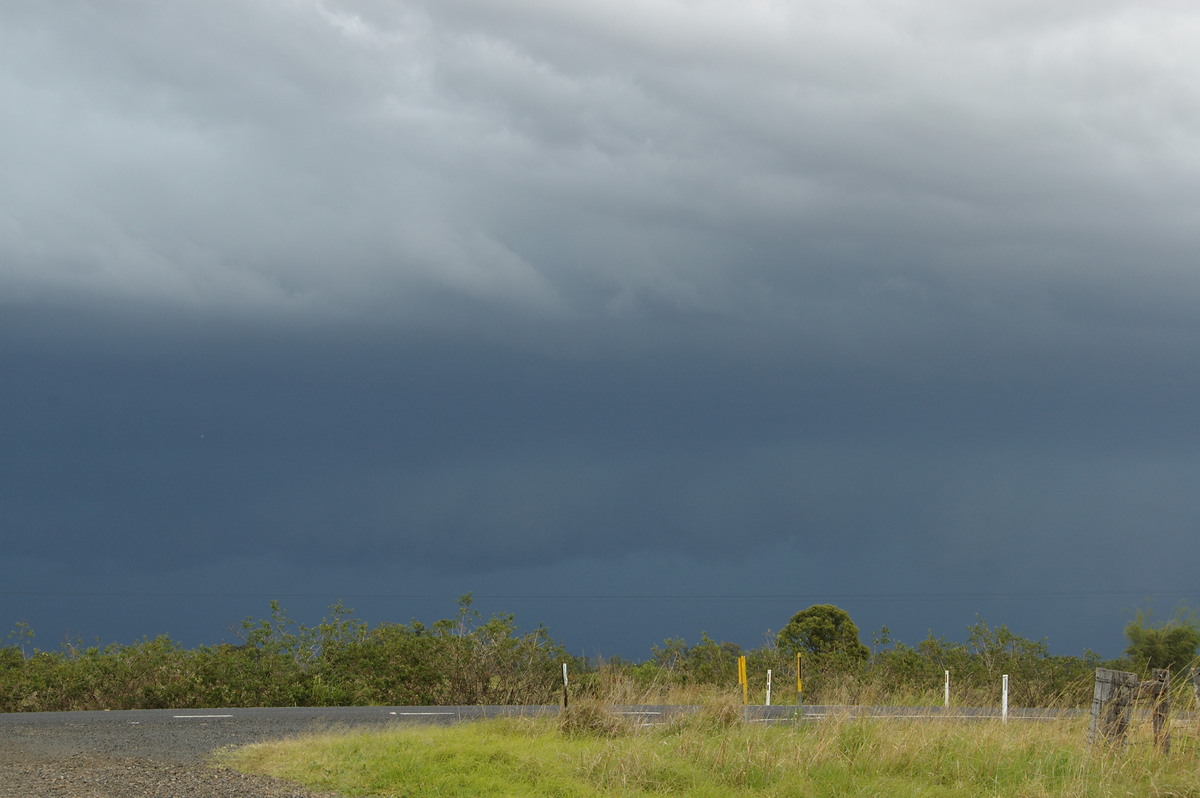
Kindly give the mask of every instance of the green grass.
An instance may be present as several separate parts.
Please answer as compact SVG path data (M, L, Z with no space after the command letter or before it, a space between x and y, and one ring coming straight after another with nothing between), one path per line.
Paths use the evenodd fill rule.
M943 796L1193 796L1200 798L1197 739L1176 733L1174 752L1164 759L1139 735L1122 751L1091 750L1085 743L1086 721L1028 722L856 719L773 725L730 721L728 711L718 707L670 724L644 728L598 723L595 732L586 727L594 718L561 727L552 719L503 719L451 726L406 727L384 732L349 731L253 745L224 754L222 763L245 771L267 774L347 796L692 796L873 796L939 798Z

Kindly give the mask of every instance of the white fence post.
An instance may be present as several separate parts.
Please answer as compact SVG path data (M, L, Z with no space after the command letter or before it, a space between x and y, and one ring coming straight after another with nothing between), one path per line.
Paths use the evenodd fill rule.
M947 668L944 673L945 678L944 681L944 706L949 709L950 703L950 672Z
M1008 715L1009 687L1009 676L1005 673L1002 678L1002 721L1007 723Z
M766 694L765 705L770 707L771 703L772 679L772 669L767 669L766 690Z

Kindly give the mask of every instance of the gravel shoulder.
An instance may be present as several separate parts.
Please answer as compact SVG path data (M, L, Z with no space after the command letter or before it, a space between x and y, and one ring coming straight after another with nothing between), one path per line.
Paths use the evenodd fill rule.
M294 784L262 776L247 775L211 764L211 753L221 747L278 738L321 728L318 720L292 717L255 717L195 718L196 712L180 712L49 713L0 715L0 798L260 798L337 798L331 794L308 791Z
M81 754L33 761L0 764L0 798L30 798L35 795L50 798L336 798L330 794L309 792L293 784L261 776L253 776L197 764L170 763L147 759Z

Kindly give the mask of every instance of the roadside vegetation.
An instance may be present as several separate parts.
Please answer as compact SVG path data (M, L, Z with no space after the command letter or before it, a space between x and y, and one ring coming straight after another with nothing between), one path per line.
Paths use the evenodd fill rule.
M1085 741L1086 720L1022 722L846 718L770 725L742 721L741 706L720 702L661 726L638 726L593 704L574 705L557 719L504 719L449 726L409 726L385 732L346 732L254 745L225 753L222 764L250 772L266 774L346 796L699 796L960 796L964 795L1045 796L1197 796L1195 770L1200 758L1195 739L1180 739L1170 758L1157 755L1146 738L1117 750L1089 748Z
M330 608L328 617L314 627L294 622L275 601L267 619L242 621L240 644L183 648L165 636L129 644L87 645L69 641L54 651L36 648L34 631L19 623L0 652L0 711L277 706L505 704L552 704L561 701L561 666L569 665L572 697L611 705L647 703L704 704L739 696L737 660L746 655L750 703L764 703L767 670L773 672L773 704L796 703L796 653L802 654L805 703L941 705L945 671L951 671L953 705L994 706L1000 702L1001 674L1009 674L1011 706L1085 707L1090 700L1095 667L1104 666L1144 673L1151 667L1170 667L1177 673L1190 665L1200 639L1197 617L1183 613L1156 627L1140 612L1125 628L1130 645L1125 658L1104 662L1091 651L1078 656L1051 656L1046 642L1026 639L1004 625L992 626L981 619L967 629L963 643L932 635L913 645L893 640L885 626L865 646L848 614L833 605L816 605L797 613L767 645L751 650L701 634L698 643L672 637L654 646L643 662L585 660L568 656L544 627L522 632L511 614L481 618L464 595L454 616L427 626L417 621L369 626L340 603ZM1182 706L1192 705L1187 684L1175 680Z

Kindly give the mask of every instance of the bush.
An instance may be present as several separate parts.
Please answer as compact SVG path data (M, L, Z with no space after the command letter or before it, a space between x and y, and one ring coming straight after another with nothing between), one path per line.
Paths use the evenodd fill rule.
M1164 624L1157 626L1150 625L1146 611L1139 610L1134 619L1126 625L1124 631L1130 642L1125 654L1144 672L1154 669L1170 669L1179 670L1191 665L1200 646L1200 620L1192 613L1181 611Z

